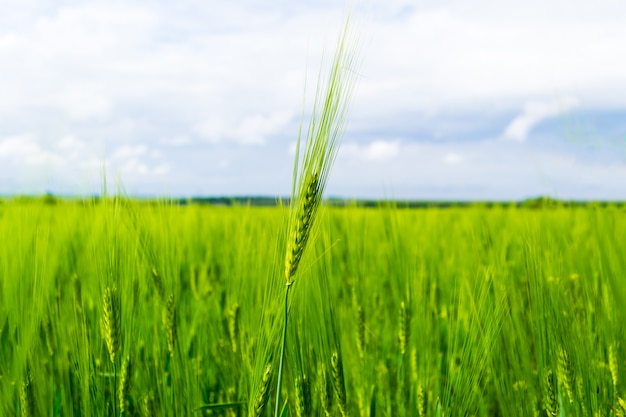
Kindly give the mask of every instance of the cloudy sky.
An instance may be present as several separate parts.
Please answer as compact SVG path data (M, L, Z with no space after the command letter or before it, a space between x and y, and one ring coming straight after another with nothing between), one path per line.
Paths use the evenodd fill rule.
M127 194L149 196L289 195L294 143L305 102L305 124L324 49L332 50L346 15L346 3L333 0L261 0L87 1L0 0L0 195L21 193L90 194L101 190L103 166L111 188L119 181ZM344 139L326 191L332 196L371 198L450 199L521 199L538 195L582 199L626 199L626 13L626 1L450 1L355 0L353 14L354 28L359 32L363 61Z

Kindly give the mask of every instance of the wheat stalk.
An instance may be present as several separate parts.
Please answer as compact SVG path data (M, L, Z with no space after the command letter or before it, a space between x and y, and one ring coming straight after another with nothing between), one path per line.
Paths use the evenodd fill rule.
M569 402L572 403L575 401L574 392L575 381L574 368L569 356L567 352L563 347L559 347L558 366L558 378L562 385L569 398Z
M25 375L20 386L20 397L21 409L22 417L31 417L35 415L35 402L32 379L29 366L27 367Z
M258 389L253 408L250 410L249 415L251 417L259 417L263 416L266 406L268 402L270 393L269 388L271 380L271 371L272 369L271 364L268 364L265 369Z
M329 173L338 151L340 139L345 129L346 117L356 79L356 56L354 46L350 45L351 37L348 28L349 19L340 35L334 59L329 72L325 91L321 91L319 83L305 144L303 157L300 161L301 132L298 136L294 164L290 211L288 241L285 260L285 276L288 286L293 280L303 254L326 186Z
M121 325L120 318L120 305L118 293L116 287L106 287L103 297L103 312L102 321L105 339L109 353L110 360L114 364L120 348L120 339L121 333L120 329Z
M306 181L307 183L303 196L295 201L298 206L296 211L297 215L296 217L295 226L291 232L291 237L288 243L285 265L285 275L288 285L291 284L296 272L305 248L309 238L310 232L314 218L321 200L321 193L319 172L312 172Z
M346 394L343 370L343 365L341 357L339 353L335 350L332 354L331 359L332 381L341 414L343 417L347 417L347 398Z
M130 384L132 376L132 363L129 356L126 356L122 364L120 379L119 392L119 402L120 412L122 416L129 410Z
M171 357L174 356L177 334L176 306L175 299L172 293L168 298L166 302L165 308L163 312L163 321L165 325L168 350Z
M585 398L584 386L584 382L583 377L579 374L576 379L576 387L577 393L580 399L583 399ZM584 400L580 400L579 404L580 404L582 412L582 415L587 415L587 411L585 406L585 402Z
M113 365L113 386L116 387L117 380L116 363L116 359L120 349L121 327L121 316L119 295L116 287L107 287L104 292L103 297L103 314L101 322L105 340L108 348L110 361ZM113 393L113 409L116 410L116 397Z
M328 379L327 373L324 368L320 367L318 377L320 385L319 390L320 394L320 400L323 412L325 417L330 417L332 413L331 414L332 400L332 387Z
M359 305L357 308L357 348L359 353L359 357L363 360L365 355L365 347L366 343L365 336L365 316L363 308Z
M619 376L617 356L616 349L616 343L614 342L609 346L608 353L608 362L609 368L611 375L612 381L613 383L614 393L617 393L617 388L619 380Z
M617 400L617 404L619 408L619 413L615 413L619 416L617 417L625 416L626 414L626 401L620 397L618 397Z
M45 340L45 345L47 349L49 356L54 356L54 333L51 319L49 314L44 317L41 324L42 328L42 334Z
M544 370L543 381L543 405L547 415L552 417L559 415L559 404L555 387L554 375L551 369L547 368Z
M400 351L403 356L405 355L410 337L410 314L408 310L404 301L402 301L400 305L400 310L399 323L400 321L398 337L400 347Z
M161 300L165 300L165 288L162 277L160 275L155 267L151 267L151 274L154 286L157 294Z
M140 405L141 413L142 417L151 417L156 415L154 394L151 392L143 396Z
M425 417L426 413L425 412L425 394L422 383L420 382L419 381L417 388L417 404L418 416L421 417Z
M277 381L276 404L274 416L278 417L286 342L289 307L289 291L296 277L297 270L306 248L323 195L331 168L337 154L340 139L345 129L346 116L356 79L355 72L356 57L348 29L349 18L340 35L336 52L329 72L325 90L320 89L321 85L318 79L318 88L301 161L300 157L301 127L297 138L294 164L286 249L284 274L286 282L284 323Z
M239 316L240 308L238 304L235 304L227 314L227 320L229 337L231 342L232 350L236 354L238 346L239 328Z
M309 383L306 374L302 376L298 376L295 380L295 408L297 417L306 417L310 415L310 392Z

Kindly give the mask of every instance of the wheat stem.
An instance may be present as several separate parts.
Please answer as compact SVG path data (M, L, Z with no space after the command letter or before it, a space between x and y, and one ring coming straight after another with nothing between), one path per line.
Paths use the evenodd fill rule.
M284 318L283 333L281 345L281 350L279 362L278 377L277 386L276 401L274 417L278 417L280 412L279 408L281 391L282 383L282 379L284 360L286 345L287 334L287 330L289 307L288 303L289 295L289 291L291 287L290 283L286 284L285 301L285 313Z

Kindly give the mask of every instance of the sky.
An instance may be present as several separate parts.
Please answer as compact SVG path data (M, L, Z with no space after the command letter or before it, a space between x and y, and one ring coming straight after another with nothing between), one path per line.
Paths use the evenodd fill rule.
M351 3L352 28L358 34L361 62L343 141L326 189L328 197L433 200L518 200L544 195L566 199L626 200L626 24L626 1L445 1L371 0L338 1L182 0L86 1L0 0L0 187L0 195L28 194L89 195L102 191L104 176L109 186L135 196L286 196L290 194L295 142L301 119L306 127L323 58L333 51Z

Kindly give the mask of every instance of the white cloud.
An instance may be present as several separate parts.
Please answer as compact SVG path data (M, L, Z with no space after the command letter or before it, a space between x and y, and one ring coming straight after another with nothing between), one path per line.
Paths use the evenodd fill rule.
M261 145L265 143L269 137L281 131L288 125L292 118L292 113L285 111L279 111L268 115L262 114L256 114L246 117L241 120L228 120L224 117L212 117L200 123L196 124L194 130L198 134L205 140L211 143L218 143L228 141L244 145Z
M510 110L528 100L548 94L576 94L586 104L610 103L614 106L626 107L626 87L619 81L626 70L626 58L618 52L626 36L626 27L615 17L626 13L626 3L612 2L610 10L606 2L590 7L584 2L553 2L527 1L512 6L510 2L495 4L486 1L443 2L427 8L417 9L402 20L392 22L373 19L372 45L367 51L368 60L364 69L365 75L356 102L368 114L397 114L401 110L423 113L434 113L473 109L486 113L501 110Z
M144 155L148 152L148 147L143 144L138 145L125 145L121 146L115 150L111 156L111 160L124 160L138 157Z
M433 142L412 143L403 141L397 156L390 163L365 165L361 160L343 157L338 158L329 182L328 193L334 195L377 198L440 199L521 199L543 195L550 195L560 198L623 198L626 178L626 165L617 163L607 164L600 161L587 161L572 154L525 147L521 154L518 146L512 142L493 139L461 143ZM463 156L462 164L446 164L445 159L451 155Z
M70 151L81 148L85 145L74 136L69 135L61 138L56 144L59 149L66 151Z
M28 166L61 166L65 160L59 155L43 148L35 141L32 135L24 135L5 138L0 141L0 159L8 160L9 164L22 169L24 164Z
M269 136L278 132L288 124L292 117L291 112L286 111L282 111L267 115L255 114L243 120L240 126L232 129L235 141L244 144L264 144Z
M547 101L542 102L538 101L529 102L524 107L523 112L512 120L506 128L503 135L505 138L522 142L526 140L529 133L536 125L543 121L563 114L580 105L578 100L570 97L559 100Z
M340 153L347 156L368 161L383 161L392 159L397 156L400 150L400 144L398 140L376 140L366 144L359 144L354 142L343 144L340 149Z
M181 147L187 145L191 143L191 141L188 137L181 135L177 135L177 136L161 138L160 143L168 146L177 147Z
M81 121L92 118L104 118L109 115L113 108L113 103L110 97L99 91L100 88L90 88L89 86L69 85L66 90L62 92L58 100L58 104L67 114L70 119Z
M154 175L160 176L164 176L170 173L171 169L170 165L166 163L162 163L154 167L152 171Z
M5 11L7 32L0 34L0 86L4 96L0 100L6 107L36 104L59 106L68 111L68 118L106 117L120 102L133 101L147 102L162 93L178 99L180 113L211 114L221 110L228 119L254 121L258 114L270 115L284 107L299 111L304 71L307 61L314 82L325 34L331 41L341 23L342 6L328 2L287 8L280 2L273 6L262 6L249 2L226 3L202 2L180 7L165 3L94 2L48 7L38 1L18 12ZM617 94L626 65L621 51L626 28L617 17L626 14L626 5L599 1L591 8L583 2L553 2L527 1L512 7L479 0L470 3L444 2L426 6L407 1L376 1L360 8L367 14L362 35L366 60L360 81L358 107L368 114L392 114L401 111L435 112L451 108L516 106L523 100L550 92L579 93L586 102L607 102L626 104L626 94ZM259 141L248 134L241 141Z
M159 151L151 150L146 144L137 144L135 145L123 145L114 150L107 161L107 170L119 174L126 181L132 184L139 178L153 176L165 176L171 172L171 167L169 163L163 160L163 156Z
M98 178L101 164L124 173L123 182L156 188L150 177L168 175L182 188L209 190L201 173L206 166L220 170L222 160L239 169L221 170L214 182L251 188L250 176L269 193L280 192L247 170L258 155L265 155L265 171L280 170L274 152L295 136L303 100L305 71L309 74L305 102L310 105L323 47L330 52L343 15L343 2L260 2L249 0L234 2L130 2L102 0L48 3L38 0L3 3L0 19L0 157L5 175L15 175L7 166L49 167L60 188L87 172ZM490 157L491 148L476 144L478 134L462 137L476 125L455 130L460 115L501 121L501 115L520 113L506 126L490 126L491 136L495 130L510 140L525 141L540 122L584 104L584 108L626 111L626 59L622 51L626 33L626 3L601 0L594 2L556 0L495 3L487 0L419 3L408 0L372 0L358 6L364 57L349 126L359 126L346 137L338 163L349 164L353 183L377 184L382 178L414 186L416 172L427 181L455 184L492 184L499 170L510 173L509 165L518 157L510 141ZM433 121L449 126L442 139L471 140L474 147L435 145L410 143L423 132L415 132L415 122L434 132ZM206 142L220 143L205 154ZM578 98L546 100L548 96ZM23 131L33 132L28 136L14 136ZM431 171L417 171L419 163ZM556 164L569 174L566 164Z
M443 158L443 162L448 165L456 165L462 162L463 161L463 157L457 153L451 152L450 153L446 153Z

